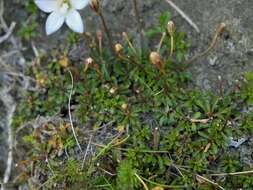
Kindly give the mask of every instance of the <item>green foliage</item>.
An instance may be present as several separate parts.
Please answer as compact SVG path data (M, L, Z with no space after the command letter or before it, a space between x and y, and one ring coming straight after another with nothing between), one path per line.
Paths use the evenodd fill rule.
M38 26L39 25L35 22L31 22L33 23L22 23L22 25L19 31L18 32L19 36L20 36L26 40L29 40L35 37L36 37L36 31L35 31Z
M95 62L87 66L87 65L65 61L58 60L62 55L51 55L52 60L48 57L42 59L40 67L35 66L26 73L33 76L41 90L37 92L28 92L24 101L19 107L18 112L13 124L17 128L24 123L37 117L38 115L48 117L60 116L64 123L47 122L45 127L33 134L24 137L24 142L29 144L34 148L27 154L32 158L37 158L33 166L46 177L44 182L47 189L52 189L54 184L61 189L67 188L78 189L143 189L143 182L150 188L157 187L176 189L213 189L217 187L198 178L197 174L214 181L227 189L238 188L250 188L253 182L249 176L227 176L223 178L213 178L212 173L235 172L247 169L245 163L239 162L238 151L230 152L229 141L230 137L239 137L253 134L253 116L251 112L242 113L252 102L253 80L253 73L245 74L246 82L241 85L241 91L230 92L223 96L189 87L191 80L190 73L184 70L183 66L175 63L167 54L166 50L170 48L170 39L167 34L161 49L163 72L148 59L149 55L140 55L138 50L134 51L127 42L120 55L111 55L107 50L99 52L98 44L91 46L91 56ZM69 70L74 76L74 89L71 101L71 110L78 136L84 149L88 147L87 129L97 132L107 130L102 136L94 135L94 141L100 143L90 143L95 153L87 158L82 166L83 155L76 151L76 145L69 127L68 116L68 100L71 84ZM175 32L175 52L174 56L179 62L183 59L188 46L183 33ZM166 13L160 17L159 26L149 30L147 34L150 40L156 40L156 37L167 31L166 26L170 16ZM69 38L69 43L76 43L79 38L71 34ZM46 155L48 160L38 158ZM236 121L237 127L230 126ZM61 153L66 150L73 154ZM112 135L107 139L107 132Z
M21 26L19 26L18 35L23 39L27 41L28 41L36 37L37 33L36 29L39 26L37 21L36 20L37 16L36 15L38 9L33 0L27 0L29 1L24 1L20 2L23 6L26 11L26 12L28 15L28 19L22 22L21 21Z
M252 105L253 103L253 72L249 72L245 73L245 85L243 87L242 92L241 94L243 99L245 99L248 103Z
M80 38L80 37L77 33L73 32L69 32L67 38L67 39L70 44L74 44L79 42Z
M122 161L119 166L117 173L118 173L117 178L117 186L120 187L121 190L130 190L134 189L137 185L138 183L135 176L136 171L133 168L131 161L127 160L126 161Z

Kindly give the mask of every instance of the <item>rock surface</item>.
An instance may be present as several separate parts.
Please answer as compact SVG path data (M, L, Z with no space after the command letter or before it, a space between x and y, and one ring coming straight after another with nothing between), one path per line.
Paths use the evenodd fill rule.
M221 80L225 85L227 87L231 86L245 71L253 70L253 24L253 1L249 0L207 0L203 1L197 0L182 0L172 1L179 7L193 20L200 29L200 33L198 33L164 0L146 0L144 1L140 1L140 10L147 28L151 26L157 22L157 17L165 11L171 12L172 16L171 18L175 23L177 30L182 31L186 33L191 44L190 52L188 56L190 57L198 52L201 52L206 49L214 34L215 29L221 22L225 22L227 26L226 32L222 37L214 51L207 57L193 63L191 70L196 84L205 90L216 89L218 81L218 76L221 76ZM105 1L105 9L107 13L107 17L113 30L124 31L132 33L136 32L136 23L133 16L134 14L131 7L131 1L118 0L116 1ZM87 20L91 22L92 18Z

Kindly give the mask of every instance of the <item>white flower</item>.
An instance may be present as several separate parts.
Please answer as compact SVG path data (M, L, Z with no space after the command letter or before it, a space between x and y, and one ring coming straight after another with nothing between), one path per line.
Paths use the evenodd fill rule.
M64 23L65 22L68 26L71 29L75 32L79 33L83 33L84 29L82 19L78 11L76 10L80 10L87 6L89 2L89 0L35 0L35 4L43 11L50 14L47 19L46 22L46 31L47 35L49 35L57 31Z

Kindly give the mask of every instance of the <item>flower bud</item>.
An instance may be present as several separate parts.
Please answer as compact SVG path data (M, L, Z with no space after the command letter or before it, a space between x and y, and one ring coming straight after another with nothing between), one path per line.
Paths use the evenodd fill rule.
M88 69L90 65L94 63L94 60L90 57L86 59L85 60L85 64L84 71L85 73Z
M103 38L103 34L101 30L98 30L96 33L97 39L101 41Z
M94 63L94 60L90 57L85 60L85 64L88 64L89 65Z
M91 0L90 2L90 6L93 11L97 13L99 12L99 1L97 0Z
M115 94L116 90L117 89L113 87L109 90L110 94Z
M151 52L150 55L150 59L151 63L157 67L160 71L160 72L164 73L164 65L163 67L162 59L159 53L157 52Z
M120 53L122 52L123 48L121 44L117 43L115 46L115 52L119 54Z
M161 62L161 58L159 53L157 52L151 52L150 55L150 60L152 64L157 65Z
M129 106L125 103L121 105L121 108L124 110L126 110L128 107Z
M173 21L170 20L167 25L167 29L168 33L172 36L173 35L175 26Z
M152 188L152 190L164 190L164 188L159 186L155 186L157 187Z

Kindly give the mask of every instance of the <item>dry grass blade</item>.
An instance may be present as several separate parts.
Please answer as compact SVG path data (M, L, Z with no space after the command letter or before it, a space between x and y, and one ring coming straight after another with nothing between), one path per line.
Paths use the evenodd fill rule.
M146 184L145 183L137 173L135 173L135 175L137 178L142 184L145 190L149 190Z
M253 170L249 170L249 171L236 172L226 173L222 173L212 174L209 176L227 176L240 175L253 174Z
M197 180L202 181L208 182L209 183L213 185L218 187L219 189L224 190L226 190L224 188L217 183L210 180L202 176L197 174L196 176Z
M198 27L189 17L190 16L188 16L174 3L170 0L166 0L167 3L181 15L190 25L191 26L195 29L197 33L200 33L200 29Z

